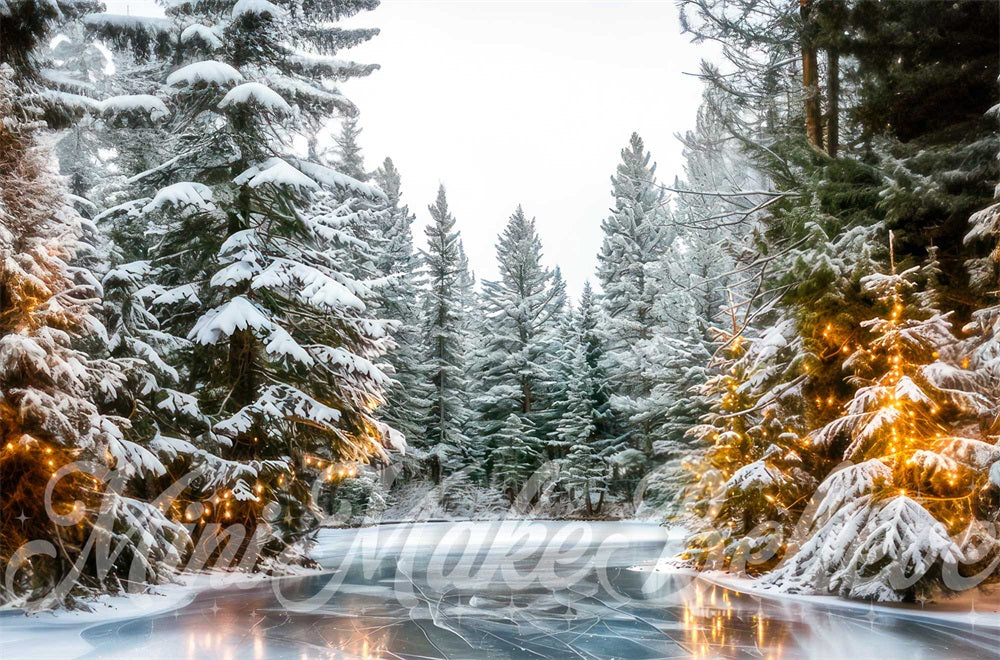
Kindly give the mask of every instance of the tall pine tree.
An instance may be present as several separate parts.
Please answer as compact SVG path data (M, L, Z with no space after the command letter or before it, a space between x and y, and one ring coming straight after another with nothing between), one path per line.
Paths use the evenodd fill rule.
M542 250L534 219L528 219L520 205L511 216L495 247L501 279L483 283L484 328L485 338L477 368L480 378L480 392L476 399L476 433L490 443L496 453L504 450L499 431L515 414L534 436L536 446L544 446L547 440L545 436L546 412L551 403L548 399L547 385L552 379L550 368L556 344L553 340L565 302L565 288L554 272L542 264Z
M449 211L444 185L439 187L436 202L429 207L431 221L426 228L427 248L423 254L425 285L422 303L422 316L426 348L426 361L432 389L426 423L426 437L421 448L428 456L430 477L438 483L445 472L453 470L464 462L469 443L466 430L470 417L467 386L465 378L466 344L462 279L467 276L459 232L455 229L456 221Z
M166 151L171 157L133 176L133 197L116 212L150 219L155 229L149 256L157 286L152 302L165 330L191 343L173 358L189 391L195 391L204 423L190 427L181 438L160 438L164 453L185 454L207 471L200 489L221 499L211 516L257 526L266 501L278 501L285 511L277 526L288 538L312 524L303 514L313 506L306 479L329 475L330 461L365 461L385 455L383 446L400 444L397 435L374 416L390 381L376 362L390 344L388 325L370 316L375 292L354 277L354 263L345 263L344 246L358 243L350 224L358 219L355 204L384 204L382 192L349 176L298 157L290 142L295 133L312 134L333 112L354 112L350 103L324 83L370 72L373 68L330 57L338 50L368 36L337 29L331 22L369 7L364 4L330 1L305 7L241 2L183 4L169 7L167 21L97 16L89 24L112 44L151 60L153 92L135 101L144 107L165 99L173 108ZM150 47L150 30L176 35Z
M380 310L382 317L398 322L394 337L396 347L387 358L393 368L394 382L387 395L388 403L380 411L381 416L393 427L415 442L421 442L425 436L426 417L430 394L428 374L426 370L418 294L418 283L420 260L413 247L412 226L415 217L401 201L401 176L390 158L386 158L381 167L375 171L375 180L388 199L387 212L380 217L379 232L383 240L377 250L376 263L379 276L384 279L379 288Z

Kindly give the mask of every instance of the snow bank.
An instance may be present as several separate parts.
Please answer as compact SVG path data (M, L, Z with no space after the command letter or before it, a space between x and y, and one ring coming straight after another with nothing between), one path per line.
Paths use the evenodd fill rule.
M99 596L84 602L92 610L57 610L26 614L17 609L0 608L0 656L5 660L25 659L36 660L40 657L64 658L86 656L94 650L81 636L88 628L109 623L171 612L184 607L193 601L198 594L207 590L256 584L276 578L268 575L214 571L205 573L178 575L174 583L148 586L144 593ZM319 572L302 569L301 574Z

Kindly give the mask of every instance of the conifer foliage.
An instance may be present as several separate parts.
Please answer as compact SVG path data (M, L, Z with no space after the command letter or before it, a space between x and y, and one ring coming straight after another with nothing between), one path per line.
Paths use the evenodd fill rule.
M465 381L465 364L468 348L462 286L466 268L459 232L455 229L456 221L449 209L444 185L439 187L435 203L429 207L430 221L426 229L428 247L423 254L423 264L426 281L422 302L422 316L426 346L426 361L432 389L426 421L426 441L424 447L417 446L427 452L431 479L439 481L445 471L461 465L469 450L466 431L470 418L468 392Z
M377 248L376 268L383 281L378 289L380 315L397 323L393 333L395 348L387 357L392 367L394 383L387 393L388 403L380 411L385 421L411 441L418 444L423 438L430 391L424 358L422 329L419 323L420 307L418 284L420 269L420 259L413 246L412 227L415 217L401 200L401 175L390 158L386 158L383 165L375 171L375 180L388 199L388 206L378 221L382 242Z
M156 227L148 255L151 279L150 303L162 329L184 344L170 359L196 397L187 397L198 423L179 429L181 437L157 436L158 447L173 458L183 455L207 472L201 487L206 495L226 501L211 514L223 520L239 519L255 527L265 501L277 501L286 510L278 525L288 533L309 528L304 512L312 506L306 479L329 475L330 463L385 457L385 447L403 448L401 437L374 415L390 382L378 361L391 344L389 324L371 317L376 292L356 277L357 262L347 257L369 249L355 231L359 215L387 200L380 190L331 168L299 158L291 144L294 134L311 134L332 112L354 112L349 102L323 83L369 72L373 68L331 58L340 47L366 37L336 30L329 21L362 9L357 3L328 2L310 6L236 2L172 5L167 22L129 21L98 14L88 22L96 33L150 61L155 72L148 95L170 109L169 130L162 161L132 175L132 198L107 211L106 217L140 216ZM152 24L177 36L150 52L143 37Z
M21 94L10 66L0 64L0 166L0 401L0 480L5 486L0 518L0 558L8 571L0 595L4 601L52 606L70 599L86 587L120 590L127 574L132 581L157 581L169 573L187 543L187 532L151 504L131 497L124 484L135 477L164 475L165 468L147 446L128 440L129 420L112 412L127 394L121 365L78 349L84 339L100 344L107 336L95 313L101 286L88 270L74 265L84 222L69 203L63 182L52 169L51 156L38 142L40 122L31 120L32 110L19 104ZM92 533L122 550L105 563L99 564L84 551Z
M685 0L683 26L698 39L720 40L735 71L724 75L709 63L703 67L708 87L705 108L760 175L735 187L688 191L721 201L721 208L690 217L713 230L727 225L734 265L723 315L731 318L700 389L711 408L688 433L708 450L696 461L689 507L707 525L690 538L686 555L694 561L765 574L764 583L776 588L880 600L915 599L955 585L954 575L978 572L991 580L1000 553L995 530L1000 490L990 477L996 458L995 318L996 215L991 192L996 181L996 125L983 120L994 113L997 32L982 40L966 36L1000 20L996 7L981 3L831 2L774 3ZM774 69L776 61L801 62L802 86ZM957 73L938 55L946 50L962 65ZM907 109L916 96L927 99L918 112ZM927 41L912 38L934 24ZM707 142L687 157L712 152Z
M811 543L769 579L774 584L797 583L805 575L815 578L818 561L831 589L853 597L896 600L913 588L909 576L924 577L945 561L955 564L963 560L963 549L953 540L973 527L978 514L976 500L987 483L986 463L997 448L960 434L971 419L988 412L988 401L977 393L952 387L962 374L938 360L939 352L954 341L946 315L918 304L923 299L915 294L917 267L900 273L876 274L863 279L864 289L872 294L883 314L862 324L871 337L854 351L847 364L859 386L842 415L811 434L814 445L842 447L844 459L855 464L845 472L859 475L848 480L841 471L829 476L819 490L821 515L812 524L818 528ZM845 539L841 532L845 524L857 530L857 538ZM924 579L919 587L926 591L932 583Z
M649 337L653 296L650 268L669 241L664 215L664 192L655 179L656 164L649 165L651 157L638 134L633 133L626 148L621 151L622 160L612 178L612 193L614 200L612 212L603 222L604 237L598 259L598 274L603 290L603 303L607 314L608 374L619 393L648 393L649 385L627 377L639 366L634 344Z

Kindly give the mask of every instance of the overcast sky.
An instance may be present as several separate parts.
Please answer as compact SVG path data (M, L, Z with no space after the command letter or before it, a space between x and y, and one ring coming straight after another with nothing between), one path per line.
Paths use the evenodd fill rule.
M632 131L638 131L658 163L660 180L671 181L681 168L680 145L673 135L693 127L702 89L699 80L685 73L696 72L705 47L692 45L680 30L674 1L384 0L378 9L351 18L348 24L380 27L381 35L342 56L382 64L369 78L346 82L342 91L359 106L364 131L360 140L370 169L390 155L402 173L404 198L417 215L415 233L421 245L428 204L434 200L439 183L444 183L472 265L480 278L492 278L495 274L495 238L518 203L536 218L548 265L560 264L574 295L588 278L593 279L601 236L600 224L612 202L609 180Z
M681 167L681 146L673 135L693 127L701 93L701 82L691 75L708 52L681 34L674 0L587 1L576 0L383 0L380 8L351 17L344 25L380 27L381 35L340 56L382 65L373 75L345 83L342 90L361 110L362 145L369 170L391 155L402 175L404 199L418 216L414 231L418 246L423 244L423 229L439 183L444 183L473 268L480 279L495 277L495 238L519 202L537 221L548 266L560 265L574 296L588 278L593 280L601 237L600 224L612 203L609 180L632 131L639 131L658 166L659 179L670 182ZM150 0L105 0L110 13L163 14Z

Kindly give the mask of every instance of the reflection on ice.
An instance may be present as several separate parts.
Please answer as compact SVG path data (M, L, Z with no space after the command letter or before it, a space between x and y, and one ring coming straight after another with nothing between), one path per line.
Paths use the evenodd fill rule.
M631 566L653 566L660 557L674 553L675 543L663 528L636 523L441 523L324 532L314 555L327 571L322 574L204 592L187 606L170 613L90 627L82 635L94 650L88 657L143 658L290 658L339 657L377 658L564 657L609 658L721 657L788 658L989 658L1000 646L1000 630L951 627L888 614L826 608L810 602L761 600L683 575L630 570Z

